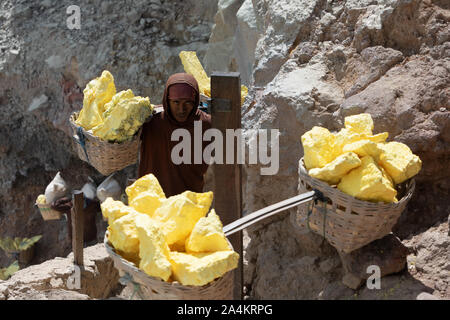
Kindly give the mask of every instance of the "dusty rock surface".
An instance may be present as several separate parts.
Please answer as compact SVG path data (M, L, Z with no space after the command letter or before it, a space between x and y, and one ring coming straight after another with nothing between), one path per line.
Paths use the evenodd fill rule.
M430 287L434 289L433 294L439 297L450 299L450 238L448 235L450 225L446 222L442 222L436 224L425 232L405 239L403 242L412 252L407 258L408 270L414 277Z
M73 300L104 299L116 294L116 290L120 288L118 271L114 268L112 259L109 257L103 244L98 244L84 249L84 270L81 271L81 277L80 288L75 287L73 259L72 253L66 258L56 258L18 271L11 278L6 281L0 281L0 300Z
M380 271L380 277L401 271L405 268L406 262L406 257L408 254L408 249L403 245L399 239L392 234L389 234L383 238L372 242L362 248L355 250L348 254L340 253L341 262L346 273L343 278L344 284L353 289L358 289L363 282L371 276L373 272L371 268L375 265Z

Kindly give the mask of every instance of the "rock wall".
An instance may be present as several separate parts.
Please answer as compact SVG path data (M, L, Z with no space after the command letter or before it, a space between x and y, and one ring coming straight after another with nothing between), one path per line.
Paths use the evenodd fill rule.
M243 107L242 122L245 129L279 129L279 149L280 169L276 175L260 176L261 165L245 165L244 198L245 212L250 212L295 195L297 191L298 161L303 153L300 140L302 134L317 125L333 130L342 128L344 116L365 112L370 113L375 121L375 133L389 131L389 139L405 143L423 160L423 168L416 179L417 187L412 200L394 228L394 234L402 239L419 234L440 221L447 221L448 213L450 138L450 5L445 1L389 0L314 1L298 0L247 0L236 10L241 1L227 1L227 7L219 7L226 15L232 8L236 13L232 53L226 62L220 58L220 65L241 72L243 82L251 85L250 93ZM290 221L297 211L293 209L288 213L281 214L251 228L245 233L245 280L248 297L258 299L308 299L322 297L325 291L327 298L343 297L336 285L346 272L336 251L318 235L299 233ZM223 34L222 41L230 43L230 27L219 20L212 31L213 35ZM217 53L215 46L210 46L206 57L214 57ZM219 63L211 58L207 63L214 65ZM249 133L246 138L250 140L256 138Z
M72 14L67 14L66 9L74 3L68 0L58 1L31 1L5 0L0 3L0 107L3 115L0 120L0 236L29 237L41 233L43 237L36 246L36 256L32 263L38 263L57 256L66 256L70 251L71 245L68 239L66 221L44 222L33 202L59 170L73 189L80 189L90 175L98 185L105 178L84 162L80 161L73 150L70 127L68 120L71 113L82 109L82 91L90 80L98 76L106 69L113 73L118 91L131 88L136 95L148 96L153 104L160 104L165 82L171 73L184 71L178 55L181 50L195 50L200 59L204 59L217 7L217 0L187 0L182 2L173 0L78 1L81 17L81 29L68 29L67 20ZM127 177L134 177L136 166L130 166L121 172L117 177L124 186ZM12 261L0 251L0 266L7 266ZM99 215L99 226L104 229Z

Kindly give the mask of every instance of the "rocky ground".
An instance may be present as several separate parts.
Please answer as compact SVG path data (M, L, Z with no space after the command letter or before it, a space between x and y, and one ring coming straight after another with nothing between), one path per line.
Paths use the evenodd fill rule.
M448 232L450 136L450 8L448 1L436 0L290 0L166 1L160 0L116 2L81 2L82 30L68 30L65 11L70 1L6 1L0 3L0 21L4 27L0 31L0 107L6 116L0 119L0 136L5 137L0 145L0 234L12 236L45 235L38 244L34 265L58 256L65 257L70 251L65 221L43 222L33 202L58 170L77 189L91 176L98 184L104 178L76 157L72 150L68 115L81 108L82 90L88 81L107 68L114 74L118 89L132 88L136 94L148 95L153 103L160 100L162 85L169 74L183 69L177 56L180 50L196 50L208 71L240 71L242 81L250 90L242 111L243 129L279 129L280 168L277 174L266 176L260 174L261 165L244 165L244 215L297 194L298 182L298 161L303 153L300 140L302 134L316 125L336 130L342 127L344 117L362 112L371 113L375 124L375 133L388 131L389 139L405 143L423 160L423 167L416 179L416 189L412 199L395 226L392 234L346 256L341 255L319 235L301 232L292 221L298 211L293 209L249 228L244 234L244 274L246 299L449 299L449 236ZM368 275L365 268L372 258L382 264L381 290L365 287ZM119 174L121 182L134 175L135 167L131 166ZM9 262L9 258L0 253L0 266ZM249 130L245 137L249 141L255 138ZM125 290L119 297L128 297Z
M73 300L104 299L117 294L119 274L112 261L106 251L103 244L99 244L88 247L84 250L84 270L81 271L81 280L79 290L76 286L74 278L73 256L72 252L67 258L56 258L18 271L7 281L0 281L0 300Z
M365 284L358 289L354 290L343 284L339 277L342 270L342 265L338 257L332 257L322 260L316 257L306 256L299 260L284 271L296 276L296 281L287 288L286 296L280 296L279 299L290 299L293 294L302 294L304 299L363 300L411 300L450 299L450 292L448 282L450 278L450 247L448 222L441 222L421 234L402 241L408 252L407 257L407 265L400 271L381 278L380 288L370 288ZM77 300L110 299L117 300L140 299L132 286L124 286L118 282L119 275L105 249L102 243L85 248L84 253L85 269L82 274L81 290L75 290L70 287L70 277L74 275L72 253L66 258L57 258L19 271L7 281L0 281L0 300ZM338 268L333 277L329 271ZM248 294L244 299L253 299Z

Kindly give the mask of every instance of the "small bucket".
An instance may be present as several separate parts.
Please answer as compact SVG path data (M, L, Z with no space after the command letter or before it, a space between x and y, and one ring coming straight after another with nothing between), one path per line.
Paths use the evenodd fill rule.
M50 204L35 203L37 204L34 204L38 207L41 214L44 220L60 220L62 216L62 213L56 210L52 209Z

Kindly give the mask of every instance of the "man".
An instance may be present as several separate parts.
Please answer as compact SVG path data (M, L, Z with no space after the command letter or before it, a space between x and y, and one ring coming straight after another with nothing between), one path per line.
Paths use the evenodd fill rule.
M198 84L193 76L185 73L178 73L169 77L165 87L162 104L163 111L154 115L150 121L144 124L143 128L138 177L151 173L155 175L167 197L181 193L187 190L195 192L203 192L204 176L208 167L208 163L194 164L194 121L202 121L202 137L205 130L211 128L211 116L198 109L200 98ZM191 138L191 159L190 164L174 164L171 158L172 149L180 141L171 141L172 132L180 128L188 130ZM201 159L203 159L203 150L207 144L203 143Z

